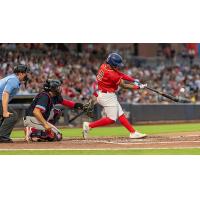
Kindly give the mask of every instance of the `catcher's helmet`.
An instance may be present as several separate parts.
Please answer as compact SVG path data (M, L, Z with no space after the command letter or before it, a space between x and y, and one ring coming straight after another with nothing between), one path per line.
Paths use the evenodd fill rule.
M106 64L107 62L110 66L115 67L123 67L124 65L122 62L122 58L119 54L115 53L110 53L107 58L106 60Z
M56 93L58 96L60 93L60 91L61 81L54 79L56 80L52 79L54 80L46 80L46 81L43 86L43 89L47 92L51 91L52 92Z
M20 65L14 67L14 73L27 73L31 70L25 65L20 64Z

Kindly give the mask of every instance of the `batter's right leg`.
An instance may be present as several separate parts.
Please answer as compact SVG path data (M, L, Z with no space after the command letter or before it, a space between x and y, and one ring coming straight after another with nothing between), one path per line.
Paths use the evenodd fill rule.
M90 128L93 128L103 126L109 125L115 123L115 121L107 117L103 117L105 118L102 118L96 121L90 123L86 122L83 123L83 133L82 131L83 135L83 138L86 139L87 139L89 132Z
M88 135L90 128L95 128L97 127L109 125L115 123L119 115L119 111L118 102L116 94L112 93L103 93L99 92L98 94L97 101L104 109L106 114L106 117L104 117L96 121L90 123L86 122L83 123L83 136L85 139L89 136Z
M89 131L92 127L93 128L109 125L115 123L115 122L117 118L118 111L117 106L106 106L108 107L104 107L106 115L107 116L93 122L87 123L89 122L84 122L83 125L83 138L86 139L88 137Z

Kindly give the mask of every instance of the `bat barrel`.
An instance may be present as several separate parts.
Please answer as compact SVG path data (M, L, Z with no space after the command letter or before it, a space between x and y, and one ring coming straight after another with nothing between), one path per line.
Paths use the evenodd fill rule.
M179 103L191 103L191 101L185 98L173 96L169 94L166 94L150 87L147 87L145 88L156 93L160 95L173 101Z

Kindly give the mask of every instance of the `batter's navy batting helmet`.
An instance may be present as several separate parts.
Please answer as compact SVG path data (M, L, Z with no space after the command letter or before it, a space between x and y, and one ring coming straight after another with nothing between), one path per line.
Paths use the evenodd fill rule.
M14 67L14 73L27 73L31 70L25 65L20 64L20 65Z
M58 96L60 92L60 87L62 83L60 82L62 81L56 80L46 80L46 81L43 86L44 90L48 92L50 92L48 91L55 92Z
M110 66L117 67L123 67L124 65L122 62L122 58L119 54L115 53L110 53L107 58L106 60L106 64L107 62Z

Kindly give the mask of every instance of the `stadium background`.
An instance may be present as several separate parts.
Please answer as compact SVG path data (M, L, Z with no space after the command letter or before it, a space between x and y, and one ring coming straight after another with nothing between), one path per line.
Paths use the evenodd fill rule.
M200 45L196 43L178 44L161 43L157 44L152 43L147 44L143 43L128 44L77 44L73 43L67 44L30 44L32 43L20 44L11 43L0 45L0 78L11 73L14 66L19 63L30 65L31 73L31 80L28 84L27 89L23 86L13 102L13 106L18 108L21 117L19 119L23 116L24 110L35 94L41 90L43 81L49 78L57 78L63 80L62 94L69 99L86 102L96 88L95 79L95 75L100 65L105 59L108 54L113 51L118 52L123 56L126 66L123 71L128 74L155 88L176 96L183 95L191 100L194 103L190 105L181 105L173 104L168 100L146 90L138 91L118 90L119 101L122 103L126 113L132 123L146 122L160 122L196 120L200 119L198 112L199 107L198 103L200 100L199 94L200 82L199 70L200 58ZM64 116L61 120L61 124L68 124L68 119L72 117L75 113L65 108ZM96 118L103 114L99 106L96 110ZM70 125L80 125L84 117ZM179 93L182 87L186 88L184 94ZM22 125L20 120L18 126Z

